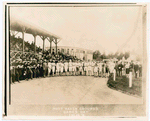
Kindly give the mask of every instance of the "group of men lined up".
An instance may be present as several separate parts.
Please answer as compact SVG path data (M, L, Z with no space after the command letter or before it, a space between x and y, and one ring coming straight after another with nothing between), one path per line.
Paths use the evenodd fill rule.
M77 60L71 61L73 60L64 60L66 61L58 60L51 60L47 61L45 60L41 63L32 63L28 61L27 63L27 60L24 64L20 64L16 66L11 66L11 82L13 82L21 80L36 78L50 76L59 76L66 75L64 76L83 75L90 75L88 76L94 75L96 76L98 72L98 67L96 62L89 62ZM106 77L105 73L109 72L108 71L108 69L105 63L103 63L102 66L101 70L103 73L102 77ZM93 67L97 66L96 67L96 68Z
M110 73L114 73L114 69L116 71L116 75L118 76L122 76L124 71L126 76L127 75L129 74L129 71L133 71L135 73L135 77L137 77L137 72L140 73L139 76L141 76L141 67L140 64L134 63L125 63L119 62L121 63L108 62L108 63L101 61L86 61L76 60L72 61L71 59L62 61L63 60L51 60L51 58L48 62L48 60L44 60L44 61L40 63L36 63L28 62L27 61L23 64L22 65L20 64L16 66L11 66L11 82L13 82L23 80L27 79L26 80L35 78L44 77L49 76L47 77L60 76L76 76L80 75L87 76L104 77L108 77Z

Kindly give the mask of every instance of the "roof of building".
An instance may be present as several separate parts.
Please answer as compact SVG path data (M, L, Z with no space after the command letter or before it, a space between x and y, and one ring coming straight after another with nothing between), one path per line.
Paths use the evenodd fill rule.
M21 32L25 31L23 32L28 33L30 33L28 34L43 36L47 37L51 37L55 38L60 39L60 37L42 28L37 26L32 23L28 21L29 22L25 21L22 17L22 19L18 17L17 18L11 17L10 18L10 30Z

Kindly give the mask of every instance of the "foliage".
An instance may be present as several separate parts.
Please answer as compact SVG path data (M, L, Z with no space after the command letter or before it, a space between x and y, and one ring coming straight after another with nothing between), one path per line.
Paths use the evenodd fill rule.
M133 95L141 97L142 95L142 79L140 78L133 78L132 85L131 89L130 87L129 89L129 79L125 76L120 77L116 77L116 78L115 82L113 79L113 75L112 73L109 77L107 84L107 86L111 88L122 92L126 94Z
M127 59L128 59L130 55L130 52L121 53L123 52L119 53L119 52L114 53L110 53L107 55L106 56L105 51L102 55L99 50L97 50L93 52L93 59L99 61L103 59L110 59L117 58L119 60L123 58L124 56L126 60Z

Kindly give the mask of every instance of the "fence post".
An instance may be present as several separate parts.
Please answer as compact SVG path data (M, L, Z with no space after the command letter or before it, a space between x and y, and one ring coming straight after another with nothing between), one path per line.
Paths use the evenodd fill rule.
M129 87L132 87L132 72L129 72Z
M114 74L114 78L113 78L115 82L116 78L116 70L114 68L113 74L114 72L113 76Z

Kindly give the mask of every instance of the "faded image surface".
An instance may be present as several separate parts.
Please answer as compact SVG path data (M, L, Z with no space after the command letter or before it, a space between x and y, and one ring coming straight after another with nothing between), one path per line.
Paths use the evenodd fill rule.
M12 5L9 9L9 23L10 29L9 33L10 61L10 77L8 115L27 115L62 116L145 116L146 94L146 81L145 74L146 64L142 62L145 58L145 47L146 40L144 40L144 26L147 26L144 22L143 5L107 5L94 6L92 5L74 5L74 8L70 5L38 6L18 6Z

